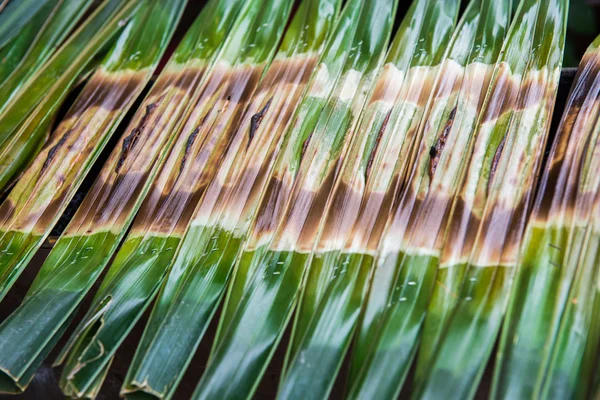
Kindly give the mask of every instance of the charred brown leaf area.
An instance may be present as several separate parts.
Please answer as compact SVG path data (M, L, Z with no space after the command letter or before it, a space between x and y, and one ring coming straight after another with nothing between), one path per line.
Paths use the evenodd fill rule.
M40 171L40 176L43 175L55 158L58 152L64 145L67 141L71 135L74 129L68 129L65 133L58 141L57 143L52 146L49 150L45 160Z
M90 109L95 108L102 108L111 111L118 111L122 109L123 105L128 103L133 95L139 91L146 80L147 72L139 72L135 73L129 72L124 73L110 74L104 71L98 71L90 80L86 85L79 97L80 101L77 102L67 115L66 119L80 116Z
M380 128L372 150L368 158L365 174L367 178L370 174L371 168L380 145L381 139L383 135L387 128L391 114L393 113L391 109L387 114Z
M270 66L268 71L263 80L264 84L260 85L264 87L270 87L291 84L306 85L309 81L317 61L317 57L299 57L295 59L281 59L273 61Z
M478 228L481 222L481 214L483 210L477 212L465 203L464 199L458 197L455 203L453 212L449 224L441 260L442 264L454 263L459 261L466 262L472 251L477 236Z
M517 100L516 98L519 91L520 83L514 80L508 68L505 64L500 64L497 78L492 83L492 91L489 96L488 104L483 115L482 123L487 123L496 121L501 115L514 109Z
M337 168L331 168L319 188L315 191L303 189L299 191L297 196L290 203L290 207L287 212L288 218L285 222L285 227L290 227L295 231L299 232L297 247L298 250L311 250L315 243L327 204L329 198L335 183L337 174ZM297 212L294 207L302 207L309 203L309 210ZM299 217L297 220L293 217Z
M160 233L169 235L175 233L182 236L187 226L188 222L192 217L196 205L206 190L206 186L202 185L192 190L178 190L171 193L161 193L153 190L144 202L137 215L132 227L132 232L147 232Z
M5 199L0 206L0 224L3 224L10 220L14 214L14 213L16 209L15 204L9 199Z
M499 144L493 157L490 169L487 191L488 195L491 191L491 188L493 184L494 177L502 155L507 137L506 133Z
M530 197L531 191L528 191L518 203L512 208L508 208L496 203L488 207L489 212L485 215L481 224L479 235L481 240L478 240L476 245L485 257L485 260L478 260L490 265L507 264L515 263L525 226L526 218L530 204Z
M259 128L261 123L269 109L273 99L273 97L271 97L264 107L258 113L254 114L251 118L250 124L250 128L248 140L247 147L249 147L256 133Z
M145 129L152 114L156 109L158 107L157 103L153 103L146 106L145 113L141 119L139 124L132 130L130 134L123 139L120 155L116 167L115 172L118 173L129 154L136 144L142 131Z
M588 56L586 67L578 72L576 83L556 136L549 162L543 178L542 187L544 194L540 200L534 218L538 221L546 221L551 217L551 213L561 213L575 208L579 196L577 190L585 167L584 163L587 158L587 151L592 151L591 141L595 139L595 135L584 127L595 124L588 120L596 115L590 112L598 101L597 93L593 89L600 73L596 58L590 60ZM558 195L565 199L559 204L555 204ZM552 210L556 206L564 208L561 210Z
M307 150L313 135L314 131L309 134L309 135L305 140L303 143L300 156L300 160L303 160L305 154Z
M429 156L430 154L429 174L431 180L435 174L438 165L444 148L446 144L449 134L453 126L457 110L456 106L450 113L447 121L441 133L436 142L430 149Z
M179 71L161 74L161 78L163 75L165 83L162 87L170 87L173 85L179 89L186 92L190 91L191 88L197 87L203 77L205 72L205 68L199 67L186 67L183 71Z
M340 180L334 192L329 206L327 212L327 223L323 224L320 241L322 243L340 238L346 238L356 219L361 202L363 192L354 190L347 182Z
M125 222L124 216L134 207L135 201L141 194L143 189L144 183L148 177L148 173L130 172L126 174L119 174L114 182L107 182L101 179L97 180L79 208L65 231L65 235L72 235L89 234L101 231L105 229L120 230Z
M291 186L277 177L272 176L268 184L260 206L253 231L254 234L259 236L263 234L267 234L274 231L283 214L285 206L291 190Z

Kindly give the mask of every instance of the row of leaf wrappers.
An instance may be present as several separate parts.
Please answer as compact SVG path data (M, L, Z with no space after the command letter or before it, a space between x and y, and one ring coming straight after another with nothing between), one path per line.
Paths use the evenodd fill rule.
M97 397L120 345L147 309L151 313L120 392L129 399L172 398L198 346L213 346L193 399L239 399L252 397L278 346L287 347L277 391L278 398L319 399L329 397L340 372L346 385L339 397L358 399L393 399L401 392L414 398L474 398L488 363L494 368L489 398L593 398L599 388L600 290L600 39L593 43L583 58L560 125L551 144L548 138L561 67L569 0L469 0L413 0L406 15L397 15L394 0L209 0L141 102L79 208L47 257L21 304L0 324L0 391L23 392L70 324L83 300L106 269L83 320L76 326L54 363L62 365L60 386L65 395L76 399ZM39 249L156 70L185 7L187 0L22 0L1 3L0 22L0 187L8 194L0 207L0 295L2 299ZM82 89L62 120L52 123L68 95L78 84ZM213 343L201 340L213 317L220 319Z

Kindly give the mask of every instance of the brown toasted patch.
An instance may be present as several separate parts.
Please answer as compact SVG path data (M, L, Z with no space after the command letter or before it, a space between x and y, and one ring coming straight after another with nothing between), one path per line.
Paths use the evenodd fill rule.
M512 208L507 208L497 203L487 207L490 210L484 217L480 225L480 237L475 246L475 257L473 261L475 265L508 265L512 264L516 261L524 230L526 220L526 216L529 208L529 195L527 194Z
M449 221L453 199L446 194L430 192L422 203L419 209L415 209L417 212L417 219L410 229L409 242L410 247L417 247L427 249L433 249L437 251L441 251L444 243L444 236L446 227Z
M333 241L342 241L346 238L352 227L357 217L362 197L362 192L356 190L350 185L342 180L339 181L332 195L331 201L326 212L326 223L323 225L320 237L320 243L324 244Z
M130 172L125 175L120 174L110 181L104 181L101 176L93 186L65 231L65 235L81 234L97 232L105 228L110 228L121 229L115 222L123 223L122 216L126 214L133 208L134 204L131 200L136 198L140 195L147 177L146 173L142 174L133 172Z
M459 260L466 263L472 251L481 221L482 209L472 210L461 197L456 199L453 212L449 224L441 259L442 264L454 263L459 261Z
M0 206L0 223L2 223L3 224L13 216L15 210L15 206L13 202L9 199L5 199Z
M403 80L398 78L399 71L392 63L388 63L383 68L374 88L370 99L370 103L381 101L392 103L396 101L404 84Z
M253 240L254 244L264 235L272 234L280 221L292 188L292 185L272 175L270 179L261 202L253 230Z
M437 68L423 67L417 67L419 68L414 68L409 71L409 85L406 94L406 100L415 104L419 107L424 108L426 105L433 90L437 75L439 70ZM444 89L437 84L436 90L438 91ZM442 86L446 82L441 82Z
M596 136L589 130L594 124L592 119L597 114L599 106L597 91L599 84L599 60L595 51L592 55L588 54L584 58L573 89L570 95L568 106L556 135L551 154L544 175L541 187L545 194L539 201L534 218L538 221L547 221L553 214L565 212L571 213L576 206L577 201L584 194L578 194L578 184L581 179L587 152L591 150L591 140ZM564 199L560 205L556 203L558 194ZM562 209L552 210L555 205Z
M277 59L272 62L264 78L262 79L261 88L290 84L299 85L304 85L308 84L317 61L317 57L302 57L282 59Z
M314 246L326 206L335 182L336 172L336 168L331 168L327 174L321 185L316 192L309 190L301 189L295 197L291 199L290 208L286 214L286 218L283 223L287 230L291 230L299 233L296 249L303 250L310 250ZM309 204L309 211L302 210L298 211L296 207ZM296 220L296 216L301 218Z
M67 114L66 119L77 117L86 112L90 108L103 108L110 111L119 110L122 105L130 101L131 95L139 90L146 79L147 71L134 72L130 71L115 73L110 73L100 69L89 80L77 101Z
M205 112L197 125L189 135L180 134L171 151L163 169L158 178L152 184L149 195L138 213L132 229L138 232L145 232L149 230L154 233L183 234L198 202L207 189L221 163L227 156L227 151L237 136L242 135L242 131L237 128L237 121L244 120L242 116L247 104L241 99L250 98L256 87L258 78L262 72L262 67L249 67L245 66L224 74L218 85L219 89L215 94L214 102L206 113L206 95L202 97L197 102L196 110L191 115ZM194 126L199 121L194 121L193 117L187 122L186 127ZM179 169L170 167L179 164Z
M510 72L510 68L504 63L498 65L498 73L495 79L492 83L492 90L489 96L488 102L482 118L483 123L493 122L506 112L513 109L517 100L520 84L514 80Z

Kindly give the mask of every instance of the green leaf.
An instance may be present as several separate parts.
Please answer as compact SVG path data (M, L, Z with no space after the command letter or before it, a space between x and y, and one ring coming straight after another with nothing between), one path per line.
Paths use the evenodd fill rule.
M243 240L281 148L289 148L287 129L295 125L291 118L304 93L339 8L339 1L306 0L302 3L284 37L282 46L262 80L240 123L235 126L235 140L240 146L229 150L228 155L220 164L216 177L210 183L194 212L171 271L160 294L122 390L125 396L134 398L141 393L163 398L171 398L223 294ZM187 322L183 327L180 323L183 319Z
M275 197L275 205L271 203L271 191L267 190L251 233L242 250L220 324L218 337L213 346L213 353L206 370L194 394L194 398L247 398L251 397L291 316L301 285L305 269L310 262L310 251L316 242L322 219L341 161L346 153L370 88L380 69L391 31L396 2L386 0L352 1L347 3L326 51L322 65L315 78L321 80L330 71L341 70L331 93L323 93L327 101L310 136L310 142L304 144L294 156L297 161L290 167L298 174L291 187L285 187L290 181L285 178L280 195L289 193L289 197ZM282 212L273 216L272 205L282 208ZM344 37L338 34L345 31L352 26Z
M490 179L485 189L488 194L480 221L477 225L471 254L465 260L463 284L436 348L425 380L416 398L429 398L441 395L469 399L474 396L495 343L504 315L523 235L525 224L541 164L559 80L566 27L568 0L552 0L544 1L524 0L511 27L498 65L495 72L478 129L475 147L481 149L473 161L484 164L480 179ZM452 261L453 265L460 265L462 259Z
M79 393L94 384L108 367L119 346L153 299L172 262L191 217L192 211L217 173L217 166L231 163L231 157L235 158L238 148L246 146L247 130L237 130L237 121L244 118L245 110L257 87L261 76L271 61L282 35L291 10L291 3L285 0L270 0L266 2L245 2L224 46L213 73L177 135L113 263L95 296L89 311L72 335L59 359L65 363L60 385L66 393ZM92 323L97 317L101 323L96 325ZM258 33L248 36L249 31Z

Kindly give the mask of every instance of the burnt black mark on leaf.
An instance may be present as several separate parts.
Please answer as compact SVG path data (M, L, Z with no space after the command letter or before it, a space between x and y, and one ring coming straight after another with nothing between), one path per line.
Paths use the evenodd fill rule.
M199 133L200 129L206 122L208 118L213 110L212 107L202 118L199 125L191 132L186 141L185 149L184 150L184 154L181 161L178 175L177 180L179 179L183 172L183 170L189 158L189 154L192 147L196 140Z
M134 147L138 140L141 133L146 126L152 114L158 106L157 103L153 103L146 106L145 113L140 122L131 132L128 136L124 138L122 145L121 152L116 168L115 172L118 173L124 162L127 158L129 154Z
M365 173L368 178L371 168L378 150L382 136L386 129L391 115L392 109L387 114L379 131L374 145L369 156L367 164Z
M184 154L181 161L179 174L180 176L182 172L188 159L190 150L194 143L198 135L200 127L196 127L191 133L188 137L186 143Z
M273 97L271 97L263 109L258 112L251 117L251 121L249 135L249 139L247 145L249 147L265 115L269 109L273 99Z
M310 134L305 140L302 146L302 148L300 156L300 160L302 160L303 159L309 144L313 135L314 131L310 133Z
M59 140L48 152L48 154L40 172L40 176L45 172L55 158L57 153L66 142L72 133L72 129L69 129Z
M489 177L487 191L489 195L493 182L493 179L495 174L505 145L506 139L506 134L502 139L497 148L493 158L492 160L492 164L490 169L490 173Z
M431 179L434 175L438 165L449 134L452 128L456 116L457 106L451 112L447 121L443 129L441 134L438 138L434 146L431 147L429 152L430 160L430 165L429 174Z

